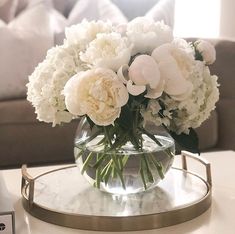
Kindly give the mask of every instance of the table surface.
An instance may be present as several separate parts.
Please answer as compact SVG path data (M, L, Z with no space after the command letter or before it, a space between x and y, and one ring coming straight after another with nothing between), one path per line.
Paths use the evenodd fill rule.
M235 224L234 220L235 214L235 151L222 151L217 152L203 153L201 156L206 159L211 163L212 171L213 188L212 189L212 205L210 209L195 219L176 225L159 229L144 231L131 232L131 233L166 234L183 234L187 233L196 234L235 234ZM11 170L3 170L2 173L13 200L16 216L16 234L40 234L44 233L57 234L73 234L77 233L84 234L89 234L94 233L94 231L87 231L68 228L50 224L33 217L24 210L22 205L20 189L21 185L21 173L20 169L15 169ZM189 169L205 176L205 168L197 162L193 161L189 163ZM57 168L62 166L53 166L48 167L39 167L30 169L30 174L34 176L46 171ZM179 160L175 159L175 165L179 164ZM110 232L95 232L97 233L112 233ZM121 232L124 234L129 232Z

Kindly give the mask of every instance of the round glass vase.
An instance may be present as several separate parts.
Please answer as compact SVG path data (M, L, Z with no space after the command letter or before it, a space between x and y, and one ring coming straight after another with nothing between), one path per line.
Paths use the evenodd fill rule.
M142 148L137 150L130 141L125 142L121 147L115 148L114 143L112 149L107 150L104 143L105 133L101 128L94 126L91 128L89 123L85 117L81 119L81 120L77 129L74 144L74 149L75 161L82 174L90 184L102 191L114 194L129 194L142 192L156 187L160 180L164 179L165 175L172 165L174 159L175 147L174 140L161 128L153 126L147 126L146 133L141 135L142 141Z

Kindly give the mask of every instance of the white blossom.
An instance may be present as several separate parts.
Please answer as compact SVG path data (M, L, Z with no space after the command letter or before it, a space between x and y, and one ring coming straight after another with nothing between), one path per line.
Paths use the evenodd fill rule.
M160 100L164 103L166 110L168 113L163 119L155 112L151 106L153 101L158 103L158 100L152 100L149 107L146 110L147 114L142 111L142 115L147 119L144 121L152 121L157 124L164 122L165 125L171 130L179 134L183 132L188 133L190 128L196 128L200 126L209 116L212 110L215 109L215 104L219 98L219 93L217 79L215 75L211 76L208 67L204 65L204 63L199 61L195 61L194 65L190 74L188 78L193 85L193 89L191 93L187 99L179 101L180 100L175 100L166 95L161 97ZM168 124L166 120L166 119L168 119ZM171 113L171 115L168 114Z
M113 71L109 69L101 68L89 70L79 73L72 77L66 84L63 92L65 96L65 101L67 109L74 115L83 115L87 114L94 123L98 125L106 126L114 123L115 119L119 117L121 111L121 107L127 103L128 99L128 93L126 88Z
M200 52L206 64L210 65L210 64L214 63L214 62L216 58L216 52L214 46L210 43L204 40L199 40L194 43L194 46L195 44L197 50Z
M167 43L158 47L153 51L152 56L156 61L159 67L161 77L164 79L165 83L164 91L171 96L174 100L183 100L187 98L190 94L192 90L192 84L188 78L192 68L194 61L192 54L188 53L184 48L178 46L174 43Z
M35 108L39 121L52 122L53 126L64 122L68 122L79 116L88 115L96 125L106 126L114 123L119 117L124 106L131 109L138 101L135 96L142 94L141 98L146 98L140 105L141 113L144 119L144 123L150 121L157 125L163 125L178 134L183 132L188 133L190 128L196 128L209 117L210 113L214 108L219 96L217 77L211 75L207 65L215 61L215 51L212 45L200 40L194 43L194 48L183 39L173 39L172 30L161 22L155 22L145 18L137 18L125 25L115 27L111 24L100 21L84 22L66 29L66 38L62 46L57 46L49 50L44 61L37 66L35 70L29 78L27 98ZM194 59L198 52L202 55L204 62ZM130 100L128 94L132 95Z
M82 53L81 54L81 60L96 67L110 68L111 69L115 71L117 71L123 64L127 64L129 62L131 54L131 49L130 45L127 40L127 38L121 36L121 34L112 32L114 33L101 33L97 34L97 38L90 42L86 50Z
M152 57L148 55L141 55L136 57L132 63L129 68L129 76L130 80L128 83L127 88L129 92L133 95L138 95L143 92L147 89L147 93L144 97L153 98L158 98L162 94L164 86L164 81L160 75L160 71L159 70L158 65ZM139 92L135 92L137 88Z
M138 17L128 23L127 26L126 30L126 34L128 38L133 44L134 46L132 51L132 55L139 53L143 54L144 53L151 54L154 48L155 48L165 43L171 42L173 39L173 33L170 27L166 25L162 22L155 22L151 19L143 17Z
M35 110L37 117L40 121L48 122L48 123L52 122L54 126L63 122L70 122L74 116L66 110L65 102L64 101L64 97L61 93L66 83L70 78L72 76L82 69L81 61L80 61L78 52L75 48L63 45L65 46L58 46L49 50L46 59L41 63L37 66L35 70L29 78L29 82L27 85L28 90L27 93L27 98L32 104L35 108Z
M100 33L111 33L113 30L112 24L109 22L98 21L94 21L88 22L87 20L83 20L80 24L74 25L65 29L65 34L66 38L65 42L69 45L73 45L77 44L83 49L93 40L95 39L97 34Z

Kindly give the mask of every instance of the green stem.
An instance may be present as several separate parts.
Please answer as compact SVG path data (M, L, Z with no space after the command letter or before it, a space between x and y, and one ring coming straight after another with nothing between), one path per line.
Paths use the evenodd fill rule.
M143 157L146 167L146 171L147 177L149 182L152 183L154 182L153 176L149 165L148 159L144 153Z
M98 167L96 170L96 183L95 183L97 188L100 188L101 178L101 167ZM98 153L97 158L98 161L100 157Z
M100 157L99 156L99 160L98 158L96 162L92 167L96 169L101 165L104 160L106 155L104 154Z
M155 159L153 155L151 154L150 153L150 158L152 161L157 170L160 177L162 180L164 177L163 168L161 163L156 160Z
M151 139L155 142L160 146L162 146L162 143L159 141L157 139L154 135L150 133L146 130L143 128L139 128L140 131L145 134Z
M90 152L83 165L81 172L81 174L85 174L84 173L89 165L90 161L92 160L93 154L94 153Z
M160 146L163 146L161 142L152 134L148 132L148 131L143 128L139 128L140 131L145 134L151 139L155 142ZM164 153L171 158L175 156L174 155L171 151L170 149L167 149L163 150Z
M112 145L112 142L108 131L106 127L105 126L103 127L104 131L105 137L108 142L111 148Z
M112 171L112 165L111 163L108 167L104 176L104 181L107 186L107 184L109 179Z
M121 181L122 185L123 188L126 189L124 180L122 172L119 167L119 163L118 162L115 154L113 154L112 157L113 163L114 161L114 166L115 170Z
M101 175L102 179L104 177L107 172L108 169L111 165L112 167L112 158L105 166L102 170Z
M145 164L142 157L141 156L140 163L140 173L141 177L145 190L147 189L146 181L145 177L145 173L146 167L145 169Z

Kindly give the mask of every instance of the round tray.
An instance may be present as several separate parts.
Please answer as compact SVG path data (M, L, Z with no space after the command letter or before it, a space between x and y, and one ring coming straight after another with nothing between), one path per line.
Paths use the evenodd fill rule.
M198 157L183 151L182 155L183 169L172 168L168 173L165 179L159 183L159 186L154 189L142 193L127 195L115 195L102 192L90 186L80 174L76 166L67 167L47 172L34 178L27 173L26 166L22 166L22 186L23 206L29 213L38 218L47 222L69 227L88 230L117 231L123 231L152 229L177 224L191 219L201 214L209 208L211 204L211 185L210 164ZM205 165L207 172L207 181L192 172L187 171L186 156L192 157Z

